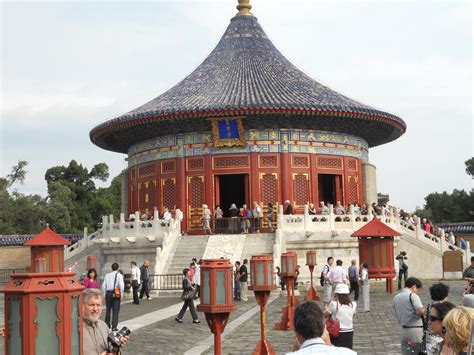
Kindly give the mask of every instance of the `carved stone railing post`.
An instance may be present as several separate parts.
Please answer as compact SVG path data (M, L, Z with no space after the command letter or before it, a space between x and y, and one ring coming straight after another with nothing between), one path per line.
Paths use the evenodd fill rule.
M328 204L329 214L329 223L330 229L332 232L335 228L335 219L333 206L332 204Z
M349 211L351 222L351 227L354 232L356 228L355 225L355 221L356 217L354 211L354 205L352 204L351 203L349 207Z
M135 235L137 236L139 235L140 221L140 213L141 212L137 211L135 213L135 219L134 223Z
M277 224L277 228L284 230L286 230L286 226L284 217L283 212L283 205L279 205L278 208Z
M87 227L84 227L83 235L83 239L86 249L89 245L88 231Z
M303 224L304 222L304 230L305 236L309 229L309 227L308 225L310 220L309 213L309 206L307 203L304 207Z

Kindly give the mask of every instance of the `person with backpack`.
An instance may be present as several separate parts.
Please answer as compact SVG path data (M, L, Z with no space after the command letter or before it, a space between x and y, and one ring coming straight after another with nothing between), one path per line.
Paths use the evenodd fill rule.
M321 273L320 282L321 286L324 288L323 297L324 309L325 311L328 307L331 301L332 295L332 286L327 276L330 270L332 265L334 262L334 258L330 256L330 257L327 258L327 263L323 268L322 272Z
M406 253L405 251L401 251L399 255L396 256L396 261L397 259L399 264L398 283L398 290L401 290L401 282L402 276L404 279L404 287L406 282L408 273L408 266L405 261L406 259L407 261Z

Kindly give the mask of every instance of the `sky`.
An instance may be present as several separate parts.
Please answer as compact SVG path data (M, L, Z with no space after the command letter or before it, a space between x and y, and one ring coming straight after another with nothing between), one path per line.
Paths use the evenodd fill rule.
M50 167L68 164L72 158L89 168L102 161L109 165L111 178L126 167L125 155L106 151L95 146L89 141L89 132L96 125L139 106L169 89L196 68L216 45L235 13L236 0L202 1L80 1L4 1L0 2L1 30L0 112L1 116L1 176L5 176L18 160L28 160L27 175L24 185L14 185L19 192L46 195L45 171ZM377 168L377 191L390 194L392 204L410 210L424 204L424 197L430 193L473 188L472 180L465 172L464 161L473 156L474 135L472 103L473 86L472 5L470 1L309 0L305 1L251 0L252 10L270 39L287 58L314 79L351 98L403 118L407 124L407 132L396 141L371 149L368 158Z

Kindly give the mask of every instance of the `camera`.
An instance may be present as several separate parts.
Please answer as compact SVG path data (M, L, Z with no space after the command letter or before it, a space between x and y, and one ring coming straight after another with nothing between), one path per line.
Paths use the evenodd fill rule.
M108 341L111 346L115 348L120 348L121 346L121 341L122 337L127 336L132 332L128 329L128 328L124 326L117 332L111 332L108 336Z
M403 251L399 253L401 254L399 255L405 256L408 254L404 251Z

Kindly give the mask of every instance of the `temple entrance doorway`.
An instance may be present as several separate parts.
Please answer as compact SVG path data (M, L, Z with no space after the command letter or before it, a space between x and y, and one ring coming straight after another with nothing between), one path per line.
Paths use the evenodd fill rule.
M249 205L249 174L224 174L222 175L215 175L215 204L220 206L224 213L224 217L229 217L229 209L232 203L235 203L238 209L244 204Z
M342 180L342 175L330 174L318 174L318 195L319 199L318 203L321 201L335 205L338 200L343 204L344 203L343 199Z

